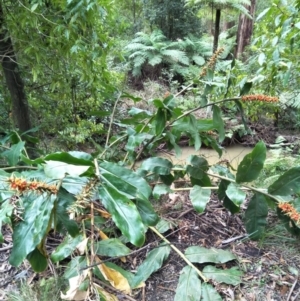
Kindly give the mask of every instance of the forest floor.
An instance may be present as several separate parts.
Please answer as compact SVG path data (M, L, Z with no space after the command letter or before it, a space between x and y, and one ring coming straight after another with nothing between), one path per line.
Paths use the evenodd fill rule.
M290 235L279 222L274 212L269 212L268 223L265 236L258 241L252 241L248 239L244 226L243 217L245 206L240 213L232 215L221 203L213 193L204 213L198 214L193 210L187 192L179 192L176 198L171 198L167 195L154 205L161 217L175 226L164 234L170 242L183 252L188 246L199 246L230 250L238 258L233 262L220 265L224 269L236 266L243 272L242 283L236 286L212 283L225 301L293 301L300 300L300 282L299 278L300 268L300 241ZM119 294L119 300L154 301L158 300L165 301L173 301L181 270L187 264L172 250L170 255L162 268L151 276L145 283L145 288L134 290L131 297L127 299L125 295ZM5 292L9 290L15 291L21 278L29 283L33 283L44 275L53 276L53 271L48 271L39 276L32 272L28 264L23 264L19 269L9 266L8 259L11 248L11 234L8 229L4 234L5 244L0 245L0 300L5 300ZM276 137L275 131L269 128L257 126L254 129L257 134L243 137L238 143L247 146L253 146L257 141L262 139L269 145L275 143ZM144 260L148 252L162 241L149 230L146 243L148 246L128 259L128 267L137 266ZM299 138L288 134L285 138L285 143L292 144ZM205 265L196 265L201 270ZM53 244L47 247L53 249ZM59 245L59 241L54 244ZM55 301L60 299L48 300Z

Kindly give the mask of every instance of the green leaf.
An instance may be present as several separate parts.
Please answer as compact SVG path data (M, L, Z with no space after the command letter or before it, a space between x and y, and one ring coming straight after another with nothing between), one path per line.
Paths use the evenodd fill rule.
M145 239L144 228L141 217L134 203L123 194L122 194L112 187L106 186L108 185L104 185L99 188L99 194L102 202L104 206L112 215L113 220L121 231L129 240L133 244L137 246L141 246L144 242Z
M250 182L256 179L259 175L263 167L266 157L266 147L264 143L265 142L259 141L254 148L251 153L247 154L243 159L239 165L237 170L236 181L237 183Z
M25 145L25 142L21 141L16 144L12 145L10 149L5 151L1 153L1 156L7 159L9 165L11 166L15 166L19 161L20 157Z
M49 222L50 222L51 212L53 208L56 197L55 195L48 195L47 193L43 193L38 195L32 194L29 195L23 198L24 206L24 213L23 220L18 223L14 229L13 234L13 243L14 241L12 252L9 259L10 264L14 266L19 266L29 253L31 253L42 240L47 231Z
M84 166L74 165L59 161L45 161L47 162L43 165L44 167L44 171L46 175L47 176L54 179L60 179L64 177L68 174L74 177L79 176L84 173L89 169L89 166Z
M241 101L237 100L233 101L235 102L237 108L241 115L243 123L245 130L247 130L248 132L249 128L247 124L247 121L246 121L244 112L243 107Z
M219 134L219 142L221 142L224 140L225 136L225 130L224 123L221 112L220 108L216 105L213 105L213 118L214 126L217 130Z
M207 283L203 283L202 286L202 300L205 301L222 301L222 299L221 297L216 290L212 285Z
M175 296L174 301L199 301L201 297L201 282L196 271L192 267L188 266L185 266L182 270L180 274L178 285L177 287Z
M84 187L85 186L88 184L89 180L89 178L85 177L75 177L67 176L63 179L62 184L62 186L65 190L74 195L76 195L80 193Z
M237 206L239 207L245 200L246 196L246 193L241 189L240 189L238 185L234 183L230 183L227 188L226 190L226 194L229 199Z
M43 271L47 268L48 264L47 258L40 252L38 248L35 248L31 253L27 255L27 259L30 263L33 270L38 273Z
M132 287L133 288L137 287L141 282L143 282L148 279L151 274L160 269L163 263L168 257L171 249L169 245L161 244L161 245L149 252L146 258L143 262L138 268L136 275L135 275L133 280Z
M160 233L164 233L173 228L174 228L175 224L175 223L168 220L162 219L160 219L158 223L157 223L155 227Z
M195 185L190 192L190 196L191 202L193 206L198 213L202 213L205 210L206 206L210 199L211 191L210 189L203 189L202 187Z
M135 202L137 209L142 219L143 223L147 226L155 226L159 220L159 217L154 210L152 204L147 200L137 199Z
M224 283L233 285L237 285L241 283L242 282L241 278L243 274L237 267L233 267L229 269L223 270L225 269L219 269L214 266L208 265L207 267L206 265L202 271L203 275L209 279L211 279L220 283Z
M68 153L64 152L61 152L47 155L44 159L46 161L58 161L74 165L85 166L94 166L92 159L93 159L91 155L87 153L83 152L75 151L73 151Z
M0 229L5 229L1 227L5 224L11 224L11 217L14 210L14 206L11 203L9 199L1 204L0 215ZM0 233L0 243L3 243L4 241L3 235L4 234Z
M78 244L84 240L84 239L83 235L79 235L75 237L74 238L70 236L66 236L63 241L54 251L51 255L51 261L55 263L60 261L70 256L75 250Z
M186 249L185 252L186 257L192 262L199 263L205 263L209 262L214 263L225 263L229 261L237 259L236 258L236 256L229 251L220 249L212 248L208 249L204 247L195 246L191 246Z
M240 207L235 205L226 195L225 198L223 200L223 206L227 209L233 214L238 213L240 211Z
M57 231L61 231L61 233L64 227L73 238L79 234L79 229L77 224L75 220L70 219L69 208L71 206L75 203L76 199L76 198L65 190L66 189L61 188L58 193L58 198L56 204L54 208L53 213L56 223L55 227Z
M74 277L80 274L81 272L80 270L86 267L87 265L87 260L85 256L77 256L73 258L71 258L73 259L69 262L67 267L64 272L64 276L62 276L66 279L69 279Z
M248 94L251 88L253 83L251 82L246 82L243 86L240 91L240 96Z
M273 194L271 195L285 196L299 193L300 191L300 167L293 167L286 172L277 179L268 189L268 193Z
M152 172L156 174L163 175L169 175L173 166L171 162L169 160L162 158L155 157L144 160L140 168L142 170L144 170Z
M258 62L260 66L262 66L266 59L266 57L265 53L260 53L259 57L258 58Z
M173 191L171 190L169 185L161 184L156 184L154 188L152 194L153 192L153 196L157 201L161 195L164 195Z
M156 136L160 136L162 133L165 127L166 123L166 114L165 109L161 108L159 108L155 117L155 132Z
M251 239L256 240L260 238L263 234L266 226L267 225L268 205L265 196L259 193L255 193L253 197L251 199L245 212L245 225L247 232L250 236Z
M95 246L95 250L96 254L103 256L115 257L116 256L124 256L129 254L130 253L130 249L122 243L119 239L114 238L112 239L108 239L102 240L96 243Z
M101 179L109 185L116 188L119 192L124 194L129 198L139 198L143 200L147 202L151 194L151 188L145 179L144 179L138 175L133 171L124 167L117 165L119 164L108 162L104 162L99 165L100 169L100 173Z

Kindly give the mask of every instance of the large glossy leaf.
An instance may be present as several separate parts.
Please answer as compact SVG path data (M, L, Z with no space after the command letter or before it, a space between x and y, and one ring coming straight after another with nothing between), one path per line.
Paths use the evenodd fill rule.
M226 194L229 199L238 207L244 202L246 197L246 193L241 189L240 189L238 185L234 183L230 183L227 188L226 190Z
M250 235L251 239L256 240L260 238L264 232L265 227L267 223L266 219L268 214L268 205L265 196L259 193L255 193L253 197L251 199L245 212L245 226L248 234Z
M138 268L137 272L132 282L132 288L134 288L138 286L141 282L143 282L148 279L150 275L159 269L160 269L163 263L168 257L171 249L169 245L160 245L160 246L156 248L149 252L146 258L143 262Z
M11 265L15 266L19 266L29 253L31 253L35 248L42 240L47 230L49 222L50 222L51 212L53 208L56 197L55 195L48 195L47 193L37 194L32 193L24 198L24 213L23 220L18 223L14 229L13 236L13 243L14 241L12 252L9 261Z
M155 226L159 220L159 217L154 210L152 204L147 200L137 199L135 202L137 209L140 214L141 217L144 224L148 226Z
M112 239L107 239L100 241L95 244L95 250L96 254L103 256L115 257L116 256L124 256L129 254L130 253L130 249L122 243L119 239L114 238Z
M155 132L156 136L158 136L162 134L164 127L165 129L166 121L166 114L165 109L161 108L159 108L155 117Z
M221 112L220 108L216 105L213 105L213 118L214 126L217 130L219 134L219 142L221 142L224 140L225 136L225 130L224 123Z
M84 166L94 166L91 155L83 152L75 151L73 151L68 153L64 152L61 152L47 155L44 159L46 160L44 161L58 161L73 165Z
M212 248L208 249L204 247L195 246L191 246L186 249L185 252L186 257L192 262L199 263L205 263L209 262L214 263L225 263L229 261L237 259L236 258L236 256L229 251L220 249Z
M70 236L66 236L63 241L54 251L51 255L51 259L54 263L62 260L66 258L72 254L76 248L78 244L84 240L84 239L83 235L79 235L75 237L74 238Z
M191 202L193 206L197 212L201 213L205 210L206 206L210 199L211 191L210 189L205 189L197 185L195 185L190 192L190 196Z
M70 193L74 195L76 195L80 193L83 189L84 185L85 187L89 181L90 180L86 177L74 177L68 176L64 178L62 182L62 187Z
M169 175L173 166L171 162L169 160L162 158L154 157L145 160L140 167L140 169L152 172L156 174L163 175Z
M33 270L38 273L43 271L47 268L48 264L48 261L46 257L40 252L38 248L35 248L34 251L33 251L27 255L27 259L30 263Z
M105 208L108 210L117 226L121 231L129 240L133 244L137 246L141 246L144 242L145 238L144 227L141 217L134 203L123 194L122 194L112 187L106 185L102 185L99 189L100 198Z
M206 159L200 156L193 155L188 158L188 163L189 161L190 165L187 165L187 171L191 177L201 180L206 174L205 172L207 171L209 167L208 163Z
M180 275L178 285L177 287L175 296L174 301L199 301L201 297L201 282L196 271L192 267L188 266L185 266L181 272Z
M282 175L268 188L268 192L273 195L287 196L288 195L296 194L300 192L300 167L294 167L289 170Z
M223 200L223 206L227 209L233 214L238 213L240 210L240 206L235 205L227 196L228 195L226 195Z
M133 171L126 168L120 166L114 163L106 162L100 163L100 171L101 179L109 185L116 188L119 192L125 194L129 198L139 198L148 201L151 194L151 188L147 182Z
M61 188L58 193L57 201L53 211L54 219L56 223L54 225L57 231L63 232L61 230L66 229L71 236L74 237L78 235L79 233L79 229L77 224L75 220L70 219L69 208L71 206L75 203L76 199L74 196L62 188Z
M85 165L79 166L81 165L74 165L59 161L55 161L49 160L51 161L46 161L44 165L44 171L46 175L47 176L54 179L60 179L66 176L66 175L70 175L74 177L79 176L86 172L89 168L89 166Z
M17 144L13 144L10 149L5 151L1 153L1 156L7 159L8 164L11 166L15 166L18 162L25 145L25 142L21 141L20 140Z
M132 135L129 136L127 144L125 145L125 149L132 152L140 145L146 140L150 140L153 136L147 133L140 133Z
M203 283L202 286L202 300L205 301L222 301L222 299L221 297L216 290L212 285L207 283Z
M241 283L241 278L243 274L237 267L233 267L229 269L219 269L214 266L208 265L202 270L203 275L209 279L211 279L220 283L224 283L233 285L237 285Z
M254 148L251 153L247 154L243 159L239 165L237 170L236 181L238 183L250 182L256 179L259 175L263 167L266 157L266 147L264 143L265 142L259 141Z

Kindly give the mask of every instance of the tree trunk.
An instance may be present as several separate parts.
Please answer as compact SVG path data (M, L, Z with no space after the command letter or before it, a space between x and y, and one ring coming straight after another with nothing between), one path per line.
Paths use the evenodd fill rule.
M24 132L31 129L30 117L28 103L24 89L24 84L20 75L19 67L17 63L17 59L14 51L12 41L5 27L4 12L0 2L0 57L4 75L8 89L10 93L12 105L12 111L14 122L21 132Z
M239 18L239 23L237 32L236 43L235 54L234 54L236 58L241 56L243 54L245 47L249 45L250 44L253 31L253 20L242 14L241 14ZM251 0L251 5L247 6L245 6L252 18L254 18L256 5L256 0Z
M213 50L214 53L217 49L218 47L219 36L220 30L221 11L221 9L216 9L215 27L214 33Z

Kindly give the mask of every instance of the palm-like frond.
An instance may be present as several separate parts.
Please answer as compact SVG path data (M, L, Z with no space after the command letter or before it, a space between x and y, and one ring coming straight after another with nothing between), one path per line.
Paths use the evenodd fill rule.
M165 49L161 51L161 53L164 57L168 57L166 59L168 60L168 58L174 63L181 63L185 65L188 65L189 63L188 56L187 58L186 53L180 50L170 49Z

